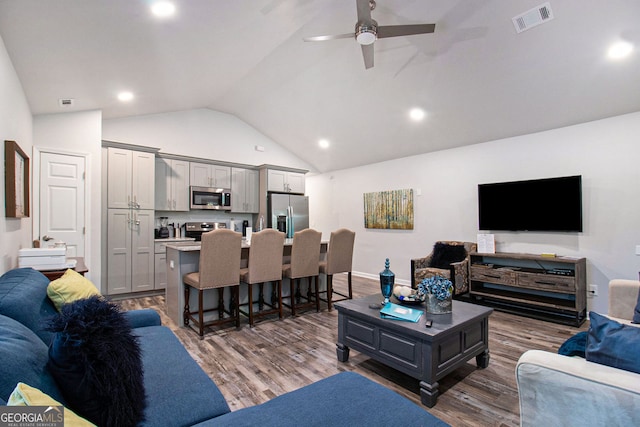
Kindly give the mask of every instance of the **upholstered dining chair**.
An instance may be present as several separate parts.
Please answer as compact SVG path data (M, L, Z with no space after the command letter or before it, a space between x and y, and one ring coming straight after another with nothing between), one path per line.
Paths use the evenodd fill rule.
M292 316L296 315L296 309L300 309L315 306L317 311L320 311L318 292L319 263L321 243L321 232L308 228L294 233L292 246L290 263L282 265L283 277L290 278L290 293L288 297L283 297L283 299L289 298L290 305L284 304L291 309ZM306 297L303 297L300 291L300 281L304 278L308 278L308 289ZM314 284L315 294L312 291L312 284ZM302 302L303 298L307 302Z
M197 327L200 339L204 338L204 328L234 322L236 327L240 327L239 306L239 278L242 238L242 234L226 229L219 229L202 234L202 238L199 262L199 271L186 274L182 277L185 287L184 325L188 327L191 320ZM218 302L215 308L204 309L204 290L218 289ZM198 310L192 312L190 306L190 292L191 288L198 290ZM224 302L224 291L226 287L230 287L231 295L229 309L225 309ZM218 319L205 321L204 314L213 311L218 311ZM193 316L197 313L197 318Z
M281 320L283 315L282 304L282 265L285 234L274 229L268 228L252 234L247 268L240 269L240 282L248 284L248 299L246 312L241 310L249 319L250 328L254 325L254 318L277 314ZM273 288L270 303L266 303L264 297L264 285L268 282L272 282ZM254 301L253 292L254 284L258 284L259 293L258 300ZM258 303L258 312L254 313L254 303ZM270 308L266 310L263 309L265 305ZM245 303L239 306L244 307Z
M477 244L473 242L453 241L439 241L434 244L432 252L428 256L421 258L411 259L411 286L415 289L422 280L429 277L437 276L441 276L450 280L454 287L454 297L469 292L469 253L477 251Z
M319 293L326 293L326 299L320 300L327 302L328 311L331 311L333 302L341 301L353 298L352 287L352 262L355 237L355 232L344 228L332 231L326 256L326 260L320 262L319 269L320 274L326 274L326 291ZM347 273L347 281L348 283L347 294L333 290L333 276L340 273ZM333 299L334 294L338 295L343 298Z

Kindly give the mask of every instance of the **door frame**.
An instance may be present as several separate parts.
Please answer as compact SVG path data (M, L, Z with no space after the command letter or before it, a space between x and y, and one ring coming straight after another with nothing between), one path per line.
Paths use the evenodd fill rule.
M91 186L89 168L91 164L91 154L84 152L77 152L69 150L38 147L34 146L33 151L32 173L33 177L32 184L32 210L33 214L32 229L32 240L40 240L40 180L41 154L46 153L71 156L84 158L85 166L84 187L85 198L84 221L85 226L84 239L84 245L85 251L84 255L85 263L91 259L91 247L90 243L93 237L91 233L91 208L92 204L91 195Z

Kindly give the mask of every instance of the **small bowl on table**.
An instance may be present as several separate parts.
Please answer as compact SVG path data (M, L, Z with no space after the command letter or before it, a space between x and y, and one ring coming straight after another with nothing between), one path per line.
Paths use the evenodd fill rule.
M403 304L415 305L423 303L425 300L425 294L419 293L417 289L414 289L409 286L400 285L396 285L393 290L393 295L397 301Z

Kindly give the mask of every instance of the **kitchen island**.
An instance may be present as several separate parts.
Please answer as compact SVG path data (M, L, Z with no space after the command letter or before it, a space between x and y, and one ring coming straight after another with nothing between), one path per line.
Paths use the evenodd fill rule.
M183 313L185 304L184 297L184 285L182 279L185 274L199 270L199 261L201 242L197 242L167 243L166 250L167 283L165 297L165 301L168 315L177 325L184 326ZM243 240L242 245L241 266L246 268L250 248L250 244ZM283 263L287 263L290 257L293 239L285 239L283 254ZM205 292L204 296L205 306L214 306L217 302L217 292ZM240 286L240 304L247 303L247 286ZM321 258L325 257L328 246L328 241L321 241ZM283 283L283 296L289 296L289 286ZM197 293L192 293L193 300L189 302L192 306L197 305ZM319 281L320 290L325 288L324 276ZM225 305L229 304L229 295L225 292ZM270 290L267 285L265 292L267 295Z

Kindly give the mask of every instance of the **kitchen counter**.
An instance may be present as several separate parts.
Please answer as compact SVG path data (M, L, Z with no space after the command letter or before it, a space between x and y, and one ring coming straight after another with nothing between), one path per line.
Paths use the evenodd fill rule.
M201 241L194 241L192 242L179 242L167 243L166 247L174 249L178 251L186 252L195 251L200 251L201 247ZM291 247L293 243L293 239L285 239L284 247ZM250 243L243 239L242 244L242 249L250 249ZM324 241L320 244L325 246L325 252L326 250L326 246L328 243L328 241Z
M173 243L178 242L191 241L195 241L195 238L191 237L176 237L172 238L158 238L154 239L154 242L158 243L159 242Z

